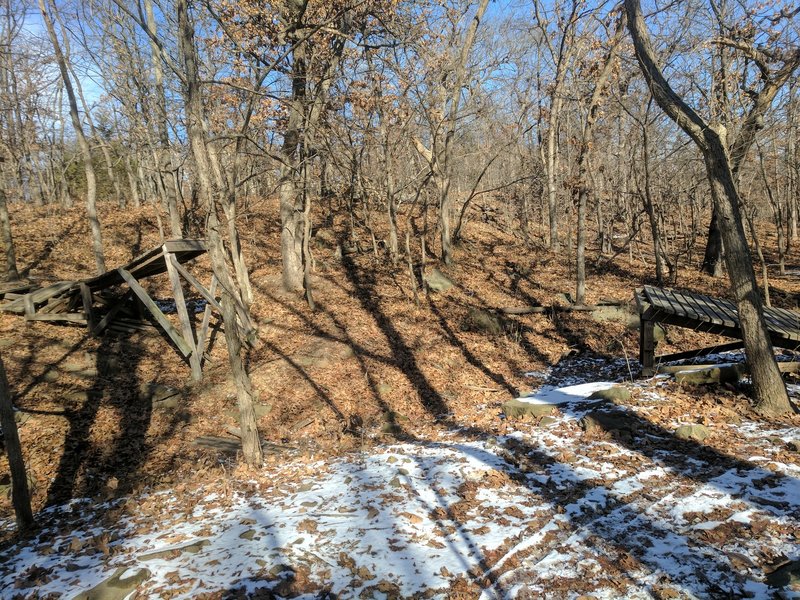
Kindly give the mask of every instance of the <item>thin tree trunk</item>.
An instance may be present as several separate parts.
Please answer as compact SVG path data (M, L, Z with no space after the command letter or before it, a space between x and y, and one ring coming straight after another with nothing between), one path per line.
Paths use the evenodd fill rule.
M755 224L755 218L756 214L754 210L753 214L749 214L745 213L745 217L748 223L753 243L761 268L764 291L764 303L766 307L771 307L770 291L769 286L768 269L761 246Z
M556 173L558 162L557 151L557 116L561 103L560 99L556 99L550 124L547 135L546 166L547 188L547 198L549 233L549 248L551 252L557 252L559 248L557 207Z
M114 190L116 204L122 209L124 205L124 198L122 194L119 182L114 171L112 159L108 143L98 134L91 115L91 110L86 100L80 79L76 74L71 64L69 39L67 36L67 32L60 14L56 9L53 12L60 27L64 46L64 53L65 63L68 69L72 79L72 84L77 93L79 99L84 112L84 116L92 139L97 141L102 153L106 169L106 175Z
M174 237L179 238L183 235L180 211L178 205L178 185L172 158L172 151L170 145L165 91L164 87L161 51L155 41L157 34L157 26L153 10L152 0L144 0L147 28L150 35L151 60L155 82L155 89L156 121L159 143L157 157L170 225L170 231Z
M31 505L27 475L20 441L7 377L2 359L0 356L0 427L2 427L4 442L6 453L10 468L12 481L12 502L15 513L17 526L20 531L26 531L33 527L34 521Z
M489 0L481 0L467 30L454 71L454 80L449 102L449 109L446 113L444 141L442 151L435 159L438 163L439 219L440 237L442 249L442 259L445 264L451 264L453 260L452 251L452 198L450 191L452 176L452 154L462 89L467 63L477 32L480 23L488 6Z
M103 249L101 229L96 207L96 178L89 143L84 133L78 110L77 102L65 58L56 35L54 26L44 0L38 0L38 5L51 42L64 86L67 93L70 115L84 163L87 186L87 213L91 231L93 249L98 273L102 273L106 271ZM49 0L51 9L56 11L53 0Z
M139 208L141 205L141 201L139 193L138 184L132 168L130 155L127 155L125 159L125 167L132 200L135 208Z
M612 60L624 30L624 20L620 20L616 32L595 83L589 102L586 119L582 126L580 145L577 160L578 177L576 185L577 189L572 192L577 195L577 229L576 252L576 293L575 302L580 305L585 304L586 278L585 266L586 224L587 201L590 190L590 180L588 155L590 150L594 127L597 117L597 111L613 66Z
M217 193L211 178L211 164L203 124L205 119L201 94L197 54L194 44L194 29L189 17L187 0L176 0L178 26L178 44L184 68L185 83L187 134L192 154L195 161L196 179L208 212L207 231L212 268L222 288L221 303L225 337L228 349L229 366L237 391L244 460L251 466L260 466L263 462L263 455L257 428L253 392L249 375L242 357L242 342L237 321L237 305L241 301L235 296L236 292L227 262L226 252L223 243L223 231L217 215L218 206ZM247 323L241 322L242 329Z

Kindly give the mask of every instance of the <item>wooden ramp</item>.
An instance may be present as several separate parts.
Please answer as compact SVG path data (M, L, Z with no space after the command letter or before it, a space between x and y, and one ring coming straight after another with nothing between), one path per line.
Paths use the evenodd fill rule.
M640 360L644 376L652 374L656 362L653 332L656 323L663 323L733 338L737 341L686 352L657 357L659 362L680 360L743 347L741 330L736 306L729 301L689 292L646 286L634 293L640 316ZM764 314L773 346L793 350L800 350L800 313L780 308L764 308Z
M207 289L182 265L207 252L205 242L195 239L179 239L167 241L123 266L94 277L76 281L61 281L35 290L30 286L4 294L0 310L23 315L29 321L45 321L84 324L91 335L98 335L107 329L119 332L128 332L153 326L157 326L191 366L193 379L199 380L202 375L202 354L207 340L211 310L222 312L215 295L218 281L213 276ZM147 293L139 280L164 273L168 273L179 324L178 328L169 320L162 309ZM206 303L200 327L196 330L188 311L183 289L184 281L200 295ZM122 296L110 291L117 286L129 288ZM249 328L250 322L243 322L242 327ZM142 319L148 315L152 322Z

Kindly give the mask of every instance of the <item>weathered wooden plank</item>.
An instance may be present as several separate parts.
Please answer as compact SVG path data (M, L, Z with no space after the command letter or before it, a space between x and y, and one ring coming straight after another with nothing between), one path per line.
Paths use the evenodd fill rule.
M734 322L736 328L740 328L738 313L738 308L732 303L726 300L715 298L707 297L714 305L717 310L726 315L727 315L728 319Z
M216 310L221 313L222 309L214 296L214 293L205 288L185 267L179 263L173 256L170 260L173 266L184 279L197 290L206 301L208 303Z
M652 302L649 317L653 322L663 323L731 337L740 340L742 336L736 306L728 300L715 298L704 295L645 286L642 291L635 294L640 311L645 304ZM773 346L795 350L800 348L800 314L782 309L769 308L764 311L766 321ZM702 355L705 349L659 357L658 360L673 360ZM723 348L741 347L740 341L714 347L718 352Z
M765 308L763 312L764 318L769 328L784 335L790 335L793 328L790 324L785 322L782 316L775 311Z
M800 330L800 313L790 310L782 308L774 307L765 309L765 311L770 313L773 312L777 313L785 318L786 322L792 326L790 328Z
M61 281L44 288L42 288L31 293L34 303L38 304L44 302L49 299L70 289L75 285L75 281Z
M729 351L743 348L744 344L741 340L728 343L724 343L713 346L682 352L665 355L661 355L656 358L657 362L669 362L705 356L713 353Z
M681 296L687 302L691 303L695 310L703 316L710 322L714 322L723 325L735 326L735 323L731 322L724 314L719 312L713 304L709 303L706 297L692 294L684 291Z
M708 369L721 366L717 363L712 363L708 364L676 365L658 365L655 369L656 372L669 374L692 369ZM779 372L786 373L796 373L800 372L800 362L777 362ZM746 362L739 366L747 372L749 372Z
M774 314L770 315L764 314L764 318L768 328L772 331L778 333L782 335L789 336L791 335L791 328L787 328L781 319L776 318Z
M651 295L651 299L655 300L656 305L664 310L681 317L687 317L689 316L677 302L672 300L667 294L666 291L658 288L651 288L652 292Z
M70 300L70 296L63 296L61 297L55 297L48 300L47 303L40 308L40 312L53 313L58 313L66 311Z
M202 378L202 373L200 357L198 353L191 322L187 309L183 290L178 272L173 263L174 258L167 249L167 245L164 244L163 251L164 259L171 284L182 333L183 337L187 344L191 349L191 353L188 357L192 373L192 379L199 382Z
M32 294L26 294L23 299L24 312L26 319L30 320L34 316L35 312L35 306Z
M75 281L61 281L46 287L35 290L26 294L22 297L2 307L4 311L21 313L25 312L25 306L26 298L30 298L34 305L43 303L53 297L68 290L75 285Z
M167 268L163 256L163 249L165 245L170 252L176 252L177 260L182 264L206 252L206 248L203 240L171 240L162 245L148 251L123 266L124 269L138 279L156 275L166 272ZM123 282L117 270L113 270L83 281L94 291L104 289Z
M765 318L774 320L780 323L787 332L787 333L796 332L800 332L800 316L784 309L771 307L764 309Z
M205 253L207 249L204 239L177 239L175 240L168 240L164 242L164 247L168 252L173 254L200 253Z
M87 284L82 282L79 284L83 307L83 312L89 332L91 333L94 327L93 295L91 290Z
M724 325L730 327L739 327L738 314L734 315L729 312L712 298L707 296L699 295L697 297L698 302L708 310L713 312Z
M683 296L680 292L671 291L671 298L680 305L688 318L696 320L700 322L708 322L722 324L721 320L710 318L701 310L688 299Z
M23 292L26 292L33 288L34 284L31 282L11 281L13 282L4 282L0 283L0 295L4 295L10 293L15 293L19 294Z
M191 356L192 350L183 338L134 277L123 267L116 269L147 310L151 313L158 323L185 357Z
M87 322L84 316L85 315L73 313L36 313L30 316L26 316L26 320L31 321L42 321L57 322L59 321L82 324L86 324Z

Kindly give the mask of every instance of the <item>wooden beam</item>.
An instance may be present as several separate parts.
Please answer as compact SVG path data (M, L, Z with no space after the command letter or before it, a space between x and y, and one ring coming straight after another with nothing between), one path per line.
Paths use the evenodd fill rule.
M167 249L166 243L163 248L163 254L169 278L172 286L172 290L174 299L183 337L189 347L193 350L188 357L192 373L192 379L199 382L202 378L201 360L198 353L191 322L189 316L181 283L178 272L173 261L174 257Z
M139 283L128 271L121 267L117 271L144 306L153 316L164 331L178 348L185 357L189 357L193 349L189 347L181 335L174 327Z
M86 317L82 314L68 313L37 313L25 318L29 321L45 321L56 322L61 321L80 324L87 324Z
M655 368L656 373L672 374L684 371L695 370L709 369L730 363L719 363L715 364L710 364L673 365L660 365ZM780 373L796 373L800 372L800 362L777 362ZM745 363L735 363L742 365L746 372L750 371Z
M80 291L83 304L83 312L87 326L88 331L91 333L94 327L93 297L91 290L86 283L81 282L79 285L80 287Z
M24 313L27 320L30 320L34 316L35 312L35 306L32 294L29 293L24 295L23 299Z
M205 307L202 321L200 329L198 333L197 348L200 354L204 353L205 345L208 334L211 312L211 306L209 302ZM210 287L210 294L213 296L216 291L217 285L217 278L213 274Z
M744 348L744 344L741 340L728 343L718 344L714 346L666 355L657 356L656 361L661 362L668 362L704 356L717 352L722 352Z
M640 362L642 366L642 374L647 377L651 376L653 373L655 347L654 334L654 321L642 318L640 322Z
M182 265L177 260L174 255L170 255L170 262L175 269L190 285L194 287L211 306L220 313L222 312L221 307L214 296L214 292L208 290Z

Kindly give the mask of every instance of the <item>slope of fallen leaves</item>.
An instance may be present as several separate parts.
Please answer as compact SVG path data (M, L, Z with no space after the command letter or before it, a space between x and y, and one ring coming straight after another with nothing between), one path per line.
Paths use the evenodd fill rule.
M564 302L560 295L574 290L570 252L555 255L535 245L526 246L497 221L468 223L453 267L443 269L455 284L452 290L415 299L407 259L392 267L380 242L375 244L364 230L352 233L342 217L315 233L313 290L317 309L311 312L304 300L281 291L278 214L275 201L252 200L242 212L241 230L255 294L253 313L260 330L260 342L248 362L260 403L266 406L259 423L263 437L273 444L267 461L280 462L286 452L312 455L344 453L376 441L433 435L445 414L453 422L492 434L504 428L497 416L500 404L533 384L526 372L541 371L571 352L635 360L638 350L637 332L616 321L595 321L587 313L554 313L502 318L502 333L490 335L475 328L474 310ZM106 498L153 487L207 480L228 467L218 454L193 443L199 436L227 436L236 424L235 397L227 375L224 339L217 327L207 351L204 382L190 385L189 370L176 351L155 333L88 338L83 328L26 322L20 317L3 313L0 317L2 353L20 415L20 431L34 492L34 508L80 496ZM40 285L94 275L87 223L81 209L41 208L11 206L20 270ZM118 211L107 205L100 210L108 268L121 265L160 243L156 219L151 207ZM647 281L652 268L624 254L589 268L588 303L609 299L630 302L634 288ZM140 388L156 383L181 389L178 407L162 408L141 395ZM662 346L665 352L696 347L715 338L674 327ZM724 296L726 282L707 278L687 268L682 271L679 286ZM710 419L722 414L718 399L677 389L674 402L692 403ZM800 286L798 279L787 276L774 279L774 295L782 305L793 309ZM167 278L163 276L145 282L151 296L169 297ZM201 282L211 279L205 256L190 265ZM746 410L739 395L731 393L727 411ZM0 517L12 514L9 499L0 497ZM0 473L6 472L5 454L0 457Z

